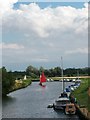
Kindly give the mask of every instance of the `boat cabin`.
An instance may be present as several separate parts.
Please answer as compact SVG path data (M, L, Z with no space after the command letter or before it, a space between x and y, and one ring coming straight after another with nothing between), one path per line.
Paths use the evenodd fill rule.
M70 103L69 99L66 97L60 97L62 98L58 98L53 105L54 109L65 109L67 103Z
M65 92L61 93L61 95L59 97L59 98L64 97L68 97L67 93Z

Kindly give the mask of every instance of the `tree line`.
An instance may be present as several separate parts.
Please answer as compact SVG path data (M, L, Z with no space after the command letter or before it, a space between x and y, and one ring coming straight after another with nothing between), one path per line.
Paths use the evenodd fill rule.
M15 71L13 72L14 76L24 77L22 76L26 75L32 78L38 78L42 72L43 71L45 73L46 77L61 77L61 73L62 69L59 67L58 66L53 68L47 69L45 69L45 68L41 66L39 69L31 65L27 67L25 71L21 72L22 71L17 72L19 71ZM67 77L74 76L78 76L79 75L80 76L85 75L86 77L89 73L89 69L90 70L87 66L86 68L69 68L63 69L63 72L64 76L69 76Z

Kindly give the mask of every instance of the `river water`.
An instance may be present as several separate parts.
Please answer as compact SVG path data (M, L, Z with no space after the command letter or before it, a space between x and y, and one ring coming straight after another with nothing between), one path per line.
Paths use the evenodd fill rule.
M46 83L46 87L42 87L38 85L40 83L36 82L32 82L32 84L26 88L19 90L13 92L9 94L7 98L3 100L2 109L2 117L5 118L63 118L67 119L65 118L70 118L70 120L73 120L74 117L75 119L79 120L78 116L77 115L73 115L71 116L65 115L63 111L54 111L53 108L48 108L46 107L50 104L54 104L53 103L58 97L62 91L62 83L60 82L48 82ZM69 82L64 85L67 86L68 86L73 83L70 83Z

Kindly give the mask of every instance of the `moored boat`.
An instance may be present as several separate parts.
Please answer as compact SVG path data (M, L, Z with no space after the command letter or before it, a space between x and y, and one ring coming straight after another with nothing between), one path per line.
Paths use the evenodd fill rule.
M63 63L62 58L61 56L62 68L62 92L58 99L54 101L56 102L53 103L53 108L58 110L62 110L60 109L64 110L66 106L67 103L71 103L70 102L69 98L67 94L64 90L65 86L64 84L63 73Z
M61 97L56 100L55 101L53 104L53 108L57 110L64 110L66 106L67 103L71 103L70 102L69 98L65 97Z
M69 98L70 92L71 94L71 89L68 87L66 87L65 91L67 94Z

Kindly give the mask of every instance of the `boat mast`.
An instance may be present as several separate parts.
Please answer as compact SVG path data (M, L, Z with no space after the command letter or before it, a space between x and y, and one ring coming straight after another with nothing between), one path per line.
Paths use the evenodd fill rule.
M77 69L77 78L79 81L79 71Z
M63 72L63 59L61 55L61 69L62 81L62 90L64 93L64 85Z

